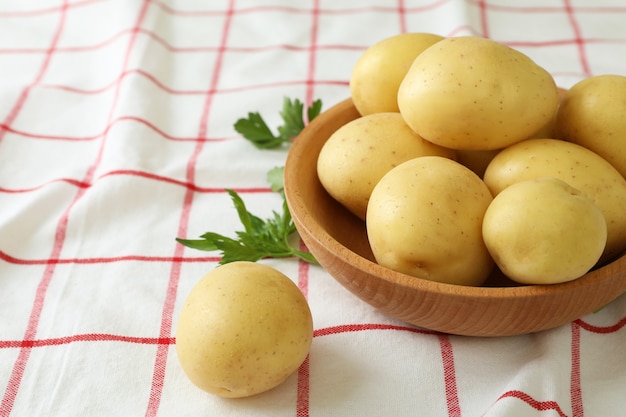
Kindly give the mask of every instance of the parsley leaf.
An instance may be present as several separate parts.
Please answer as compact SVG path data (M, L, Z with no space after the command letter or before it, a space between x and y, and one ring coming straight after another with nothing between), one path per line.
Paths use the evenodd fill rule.
M271 189L276 192L282 192L284 187L283 179L284 173L284 166L280 167L276 167L267 172L267 180L270 185Z
M279 134L275 135L258 112L249 112L247 118L242 118L236 121L234 125L235 130L259 149L274 149L291 143L292 139L296 137L305 126L304 113L304 104L298 99L292 100L286 97L283 99L283 107L280 115L284 123L277 128ZM322 107L322 101L319 99L312 103L307 109L307 118L309 122L320 114Z
M236 232L237 239L235 239L211 232L203 234L200 239L194 240L175 238L178 242L190 248L208 251L222 251L221 264L237 261L250 261L255 262L266 257L278 258L295 256L307 262L317 263L312 254L294 248L289 242L289 238L296 230L283 193L282 213L273 212L273 217L263 220L248 211L242 198L234 190L226 189L230 196L244 229Z
M249 212L239 194L232 190L226 189L232 200L244 230L235 232L236 239L212 232L208 232L200 236L200 239L191 239L175 238L178 243L193 249L208 251L219 251L223 254L219 264L224 264L235 261L255 261L265 258L297 257L309 263L318 263L312 254L295 248L290 244L290 236L297 232L287 205L283 189L284 166L271 169L266 176L272 190L281 194L283 201L281 213L273 212L271 218L264 220ZM298 99L292 100L285 97L280 115L284 124L278 127L278 135L274 135L258 112L249 112L247 118L238 119L234 126L235 130L260 149L271 149L291 144L292 139L296 137L305 126L304 105ZM307 109L307 121L311 121L321 113L322 103L318 98Z

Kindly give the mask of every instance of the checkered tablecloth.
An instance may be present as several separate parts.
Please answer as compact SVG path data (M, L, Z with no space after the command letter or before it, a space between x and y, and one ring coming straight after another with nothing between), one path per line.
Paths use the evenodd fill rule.
M310 354L300 369L278 388L251 398L227 401L204 393L192 385L181 370L175 351L175 329L182 302L198 279L218 264L219 254L188 249L174 242L177 236L193 238L207 231L231 235L241 228L225 188L235 189L259 218L281 208L281 198L269 189L265 172L284 163L287 150L259 151L233 130L234 120L258 110L271 126L277 126L283 98L322 99L325 109L349 96L348 82L353 64L365 48L382 38L404 32L431 32L445 36L482 35L518 48L551 72L560 86L567 87L588 76L605 73L626 74L626 3L621 0L209 0L0 0L0 417L185 416L463 416L618 417L626 415L626 297L620 297L604 309L556 329L532 335L485 339L445 335L415 328L380 314L350 294L322 269L290 259L261 261L284 272L298 284L311 305L316 330Z

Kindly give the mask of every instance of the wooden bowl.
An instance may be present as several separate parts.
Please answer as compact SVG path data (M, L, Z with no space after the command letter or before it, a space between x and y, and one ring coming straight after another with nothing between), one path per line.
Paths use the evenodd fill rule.
M474 336L505 336L531 333L563 325L603 307L626 291L626 255L576 280L561 284L521 286L508 281L500 274L494 274L484 287L470 287L439 283L417 278L393 271L376 263L369 246L364 223L327 194L318 179L316 169L317 158L323 145L336 129L359 116L350 99L336 105L320 115L305 128L292 146L285 165L285 195L296 226L304 242L325 270L353 294L386 314L416 326L444 333Z

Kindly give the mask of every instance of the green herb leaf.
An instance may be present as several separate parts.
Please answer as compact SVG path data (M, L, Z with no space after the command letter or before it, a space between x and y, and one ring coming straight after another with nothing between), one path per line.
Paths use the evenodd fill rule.
M276 167L267 172L267 178L272 190L281 194L283 201L281 213L273 212L271 218L264 220L254 215L248 211L242 198L234 190L227 189L244 230L236 232L236 239L216 233L208 232L200 236L200 239L190 239L176 238L177 242L190 248L207 251L219 251L223 254L220 264L241 260L254 261L268 257L277 258L294 256L311 263L317 263L313 255L295 248L290 244L290 236L297 232L285 198L283 181L284 167ZM298 99L292 100L285 97L280 115L284 124L278 127L278 135L274 134L258 112L249 112L247 118L241 118L235 122L234 129L259 149L274 149L290 143L301 132L306 123L311 121L320 114L322 107L321 99L316 100L306 109L307 122L304 117L304 105Z
M214 251L219 250L217 246L214 242L214 240L205 239L199 240L188 239L176 238L176 241L187 247L199 250L208 251Z
M211 232L204 233L200 239L194 240L177 238L176 240L181 244L194 249L210 251L221 251L222 257L219 264L224 264L235 261L250 261L255 262L264 258L278 258L295 256L307 262L317 263L312 254L297 249L291 246L289 238L296 230L283 193L282 213L272 212L273 216L267 220L263 220L248 211L242 198L235 191L227 189L244 229L236 232L237 238L235 239Z
M295 137L301 132L305 125L303 111L304 111L304 107L300 100L296 99L292 102L289 98L285 98L283 102L283 108L280 114L284 122L284 125L278 127L279 136L289 140Z
M321 112L322 108L322 102L320 99L316 99L308 109L307 112L308 120L309 122L316 118Z
M292 100L286 97L283 99L283 106L280 115L284 123L277 128L279 134L274 134L258 112L254 112L248 113L248 117L237 120L234 125L235 130L259 149L274 149L290 143L302 130L305 126L304 111L304 104L298 99ZM319 99L313 102L311 106L307 108L307 121L311 121L321 113L322 103Z
M270 149L280 147L283 143L282 138L273 136L274 135L261 116L258 112L248 113L248 119L243 118L236 121L234 125L235 130L239 133L246 139L253 143L258 149Z
M282 192L284 188L284 166L282 167L276 167L267 172L267 180L270 185L271 189L276 192Z

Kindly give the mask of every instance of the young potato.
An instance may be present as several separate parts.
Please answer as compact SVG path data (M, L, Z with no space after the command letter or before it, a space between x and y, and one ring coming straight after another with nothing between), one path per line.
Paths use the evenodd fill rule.
M623 252L626 248L626 217L623 212L626 205L626 181L610 163L592 151L576 144L556 139L532 139L507 147L494 157L485 171L484 180L494 196L509 186L520 181L545 177L552 177L560 179L590 197L604 214L608 231L607 243L599 264L605 263Z
M426 139L442 146L454 149L475 150L488 150L499 149L528 138L548 123L555 114L559 100L557 87L552 76L521 52L489 39L471 36L444 39L422 52L413 62L398 90L398 103L400 111L409 126Z
M483 224L483 238L495 262L506 276L517 282L527 284L551 284L565 282L579 278L590 270L597 262L602 254L606 244L607 230L605 219L601 211L589 197L561 180L555 178L548 177L531 180L520 181L506 188L495 197L485 213Z
M566 92L556 118L556 137L576 143L590 149L607 160L626 178L626 76L609 74L590 77L579 82Z
M358 118L342 126L327 140L320 152L317 163L317 170L320 181L328 193L359 218L365 219L367 205L373 188L383 175L396 166L403 162L416 157L428 155L436 155L452 158L456 157L454 151L431 143L423 139L408 127L399 113L387 112L372 114Z
M361 116L380 112L398 112L397 97L398 88L401 82L413 61L424 49L445 38L438 35L427 33L406 33L389 37L378 42L368 48L358 59L353 68L350 80L350 90L352 99Z
M221 397L235 398L251 396L276 387L297 370L308 354L313 339L313 326L311 313L306 300L297 286L286 276L272 267L257 263L240 261L226 264L210 271L193 287L181 310L176 333L176 351L182 368L191 381L201 389Z
M494 263L483 241L481 228L484 214L492 199L490 192L481 179L469 169L457 162L447 158L436 156L424 156L407 161L388 172L379 182L373 190L367 210L366 224L368 236L375 259L381 265L396 271L424 279L452 284L476 286L483 284L493 269Z

